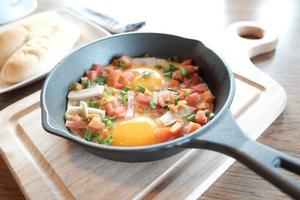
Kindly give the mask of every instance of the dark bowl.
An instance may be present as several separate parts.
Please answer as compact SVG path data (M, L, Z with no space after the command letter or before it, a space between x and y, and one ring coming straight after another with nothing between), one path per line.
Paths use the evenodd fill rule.
M43 128L50 133L69 139L82 145L90 151L103 157L113 160L132 162L138 162L149 161L164 158L177 153L183 150L181 144L187 143L194 137L202 134L222 115L223 111L227 109L232 100L234 89L234 83L232 74L219 57L199 41L166 34L154 33L128 33L109 37L95 41L79 49L67 56L60 62L56 66L47 78L42 89L41 95L42 121ZM84 75L85 71L89 70L95 62L104 65L109 64L115 56L128 55L132 57L137 57L146 53L156 57L164 58L176 55L181 59L192 59L195 65L199 66L199 73L204 79L209 86L216 98L214 106L215 118L208 124L199 130L187 136L176 139L172 141L160 144L138 147L125 147L105 146L88 142L73 135L65 126L64 114L66 110L68 89L73 80L78 80Z

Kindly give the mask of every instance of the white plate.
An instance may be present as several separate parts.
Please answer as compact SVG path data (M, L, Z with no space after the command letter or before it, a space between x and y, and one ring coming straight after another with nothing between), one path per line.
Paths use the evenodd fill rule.
M70 51L71 52L77 49L90 42L100 38L105 37L110 35L110 33L98 26L76 15L75 15L68 11L64 9L58 9L60 10L56 10L46 11L49 12L56 12L61 15L64 19L76 24L79 26L81 30L81 34L80 38L74 46ZM52 69L48 69L50 70L45 71L18 83L14 84L6 84L4 81L0 79L0 94L19 88L27 85L33 82L35 82L45 77Z
M38 5L37 0L18 0L15 4L12 9L6 16L1 19L0 20L0 24L4 24L18 19L23 17L29 14L35 10L37 6Z

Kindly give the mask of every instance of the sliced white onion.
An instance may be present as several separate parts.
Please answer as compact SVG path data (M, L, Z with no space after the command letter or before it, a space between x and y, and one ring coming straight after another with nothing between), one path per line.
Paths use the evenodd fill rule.
M154 91L152 94L152 100L151 100L156 106L158 103L158 93Z
M82 114L85 119L87 118L89 113L88 112L88 107L86 102L84 101L80 101L80 106L82 110Z
M168 126L174 123L180 118L186 117L187 116L191 114L191 113L196 109L190 106L185 106L185 107L181 109L175 113L169 111L167 112L158 119L166 126Z
M77 101L73 100L68 100L67 104L67 108L71 107L72 106L76 106Z
M178 118L177 118L176 114L169 111L167 112L158 119L166 126L168 126L176 122Z
M67 110L65 114L65 118L68 120L70 120L72 115L81 114L82 114L83 111L81 106L70 106ZM88 107L87 110L89 114L97 114L101 116L101 117L105 117L105 111L100 109L94 108L92 108Z
M128 91L127 94L128 98L128 102L127 109L126 118L128 118L133 117L134 113L134 95L135 95L134 91Z
M191 114L192 114L192 112L196 109L193 107L185 105L184 107L177 112L177 116L181 118L185 117Z
M96 85L94 87L81 90L77 91L70 91L68 95L68 99L73 100L82 100L93 97L97 97L103 95L104 91L104 86Z

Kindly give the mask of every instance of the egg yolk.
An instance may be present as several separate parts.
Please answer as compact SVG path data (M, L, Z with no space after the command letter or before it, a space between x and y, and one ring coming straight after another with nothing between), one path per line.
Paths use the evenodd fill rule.
M157 129L156 123L151 119L147 117L139 117L134 119L123 121L118 124L116 124L112 131L112 135L114 139L113 144L115 146L140 146L149 145L157 143L156 133Z
M148 90L152 91L163 86L164 82L164 79L161 71L158 70L145 67L141 67L139 68L137 67L130 70L134 73L134 78L132 82L132 88L136 88L137 85L140 84L146 87Z

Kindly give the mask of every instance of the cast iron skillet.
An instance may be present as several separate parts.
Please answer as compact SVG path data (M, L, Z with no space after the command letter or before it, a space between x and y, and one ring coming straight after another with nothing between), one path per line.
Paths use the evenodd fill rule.
M243 133L234 120L229 110L233 98L235 87L234 79L232 73L218 56L199 41L166 34L152 33L132 33L128 34L118 35L98 40L85 46L70 54L57 64L54 70L50 73L45 82L41 94L42 120L43 129L55 135L66 138L79 144L88 150L102 157L112 160L130 162L140 162L151 161L168 157L182 151L187 148L201 148L216 151L230 156L238 160L288 194L295 198L300 198L300 185L289 178L279 171L279 166L294 173L300 174L300 161L297 159L278 151L258 143L250 139ZM206 125L199 130L187 136L176 139L165 143L148 146L138 147L124 147L104 146L88 142L71 134L64 124L64 115L66 107L68 88L73 80L77 80L91 67L93 63L99 63L105 65L111 62L112 58L125 54L133 57L141 55L146 52L156 57L165 57L176 55L182 59L189 58L193 59L195 65L200 67L201 76L205 79L216 98L215 103L215 110L216 116Z

